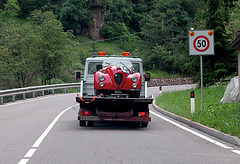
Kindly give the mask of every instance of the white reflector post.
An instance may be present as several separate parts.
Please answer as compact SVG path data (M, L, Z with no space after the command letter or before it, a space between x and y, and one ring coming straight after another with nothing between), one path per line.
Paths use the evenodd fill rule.
M162 86L160 86L159 89L159 96L162 96Z
M195 98L194 91L192 91L190 95L191 97L191 112L192 114L195 113Z

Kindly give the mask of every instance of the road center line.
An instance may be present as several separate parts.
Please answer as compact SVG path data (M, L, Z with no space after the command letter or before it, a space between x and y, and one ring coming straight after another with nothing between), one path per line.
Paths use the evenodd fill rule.
M149 112L152 114L153 114L158 117L178 127L195 135L214 144L226 149L232 149L232 148L215 140L212 139L199 133L192 130L177 123L171 120L156 113L152 111Z
M30 149L26 154L24 157L27 158L33 157L31 156L35 153L36 149Z
M26 164L29 160L30 159L23 159L17 164Z
M75 104L77 105L74 105L64 110L55 117L55 118L49 125L41 135L36 141L33 145L31 149L29 149L29 150L26 154L23 159L20 160L18 164L25 164L30 160L26 158L31 158L32 156L40 145L47 135L51 130L56 123L63 114L70 109L71 109L79 104Z
M72 108L73 107L70 107L66 109L56 116L55 118L45 130L33 145L32 147L36 147L35 148L39 147L39 146L44 139L50 131L61 116L68 110Z
M231 150L231 151L240 155L240 150Z

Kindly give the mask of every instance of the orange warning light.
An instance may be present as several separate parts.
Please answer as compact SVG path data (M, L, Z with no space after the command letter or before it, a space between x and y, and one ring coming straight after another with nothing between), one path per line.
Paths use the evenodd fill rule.
M195 35L194 31L190 31L189 34L190 36L194 36Z
M106 56L106 52L99 52L99 56Z
M123 55L121 56L130 56L130 52L123 52Z
M211 30L209 30L208 33L209 36L212 36L213 35L213 31Z

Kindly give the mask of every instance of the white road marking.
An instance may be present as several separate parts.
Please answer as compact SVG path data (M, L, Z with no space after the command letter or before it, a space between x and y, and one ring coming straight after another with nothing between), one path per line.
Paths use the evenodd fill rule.
M36 149L30 149L26 154L24 157L27 158L33 157L31 156L35 153Z
M17 164L26 164L29 160L30 159L23 159Z
M30 100L18 100L22 102L9 102L9 104L1 105L0 104L0 108L9 106L16 105L24 103L32 102L41 100L46 99L60 97L68 95L78 94L76 93L70 93L68 94L64 94L53 96L55 95L47 95L43 97L39 98L35 97L37 98L33 98Z
M240 155L240 150L231 150L231 151Z
M227 149L232 149L231 147L227 146L226 145L212 139L199 133L192 130L177 123L171 120L156 113L152 111L149 112L160 118L180 128L193 134L199 137L212 143L219 146L224 148Z
M64 113L68 110L72 108L73 107L70 107L66 109L56 116L55 118L46 129L37 140L33 145L32 147L39 147L39 146L44 139L53 127L58 120L62 115Z
M233 148L219 142L210 138L199 133L190 129L179 124L169 119L154 112L150 110L150 113L153 114L158 117L178 127L195 135L214 144L226 149L233 149ZM240 150L230 150L233 152L240 155Z
M70 109L71 109L79 104L75 104L77 105L74 105L64 110L55 117L55 118L49 125L41 135L36 141L33 145L31 149L29 149L29 150L26 154L23 159L22 158L18 164L25 164L30 160L25 158L31 158L32 156L40 145L47 135L51 130L56 123L63 114Z

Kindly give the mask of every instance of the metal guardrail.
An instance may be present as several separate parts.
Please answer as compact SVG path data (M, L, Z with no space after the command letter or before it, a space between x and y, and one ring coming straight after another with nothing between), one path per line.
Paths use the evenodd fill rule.
M54 94L54 90L60 89L64 89L65 94L66 93L66 89L69 88L78 88L78 92L80 89L80 83L66 83L64 84L47 85L39 86L27 87L23 88L19 88L7 90L1 90L0 93L0 103L3 104L4 102L3 97L8 96L12 96L12 101L14 102L15 100L15 96L18 95L22 94L23 95L23 99L26 99L26 94L28 93L32 93L32 97L34 98L35 96L35 92L42 92L42 96L43 96L45 95L44 91L48 90L52 90L52 94Z

